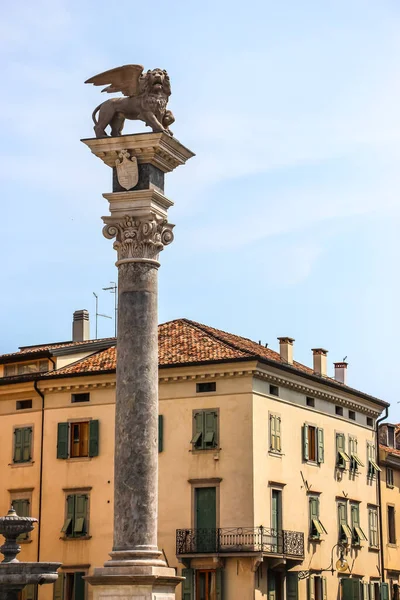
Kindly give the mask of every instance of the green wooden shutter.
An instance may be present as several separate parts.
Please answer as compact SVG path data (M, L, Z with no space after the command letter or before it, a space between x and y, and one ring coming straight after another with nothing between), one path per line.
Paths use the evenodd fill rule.
M218 600L222 600L223 596L223 569L217 569L216 572L216 599Z
M81 536L87 534L87 503L88 499L87 495L79 494L75 496L75 513L74 526L73 531L76 536Z
M369 586L368 582L362 582L363 592L363 600L369 600Z
M195 448L199 448L199 449L204 447L204 414L203 410L198 412L194 413L194 435L192 439L192 443L193 443Z
M276 450L276 416L271 414L269 417L270 427L270 449L272 450Z
M66 518L63 526L61 532L65 534L66 537L70 537L73 533L74 528L75 508L75 495L69 495L66 500L67 506L66 514Z
M315 600L315 577L314 575L310 575L308 582L308 600Z
M303 459L307 461L309 458L309 452L308 433L308 425L304 423L303 430Z
M272 571L268 571L268 576L267 574L268 580L268 600L276 600L276 580L275 573Z
M69 427L69 423L58 423L57 451L57 459L68 459L68 447Z
M318 532L315 528L314 524L315 520L318 520L318 498L314 497L310 497L309 500L310 523L310 535L314 537L318 537Z
M320 428L317 428L317 462L319 463L323 463L324 461L324 430Z
M327 579L326 577L322 577L322 596L323 600L327 600Z
M291 573L289 571L286 575L286 600L298 600L298 574L295 572Z
M375 600L375 585L374 583L370 583L369 586L369 596L370 600ZM377 600L379 600L378 598Z
M390 584L382 582L380 586L380 599L383 600L389 600L389 585Z
M32 430L31 426L26 428L22 429L22 461L25 462L29 462L31 459L31 450L32 434Z
M182 575L185 579L182 585L182 600L193 600L194 596L194 569L182 569Z
M26 585L22 592L22 600L35 600L36 596L37 586L33 584L30 584Z
M76 572L74 575L74 596L73 600L85 600L85 582L83 578L86 574L83 572Z
M214 411L205 411L205 418L204 441L205 447L215 447L217 444L217 413Z
M59 574L58 572L58 579L55 581L53 591L53 600L63 600L64 596L64 573L60 572Z
M361 583L358 579L344 578L341 580L342 584L342 600L361 600L361 596L360 592L361 588Z
M19 428L14 430L14 462L22 462L22 458L23 438L23 430Z
M276 418L276 450L279 452L281 452L281 418L282 417L278 416Z
M158 418L158 451L159 453L163 451L163 415L159 415Z
M99 420L93 420L89 422L89 457L94 457L98 456L99 452Z

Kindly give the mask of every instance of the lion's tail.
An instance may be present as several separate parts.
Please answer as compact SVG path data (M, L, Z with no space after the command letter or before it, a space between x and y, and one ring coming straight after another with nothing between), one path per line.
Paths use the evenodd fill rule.
M92 119L95 125L99 124L98 123L98 121L96 119L96 114L99 110L103 103L99 104L94 110L92 114Z

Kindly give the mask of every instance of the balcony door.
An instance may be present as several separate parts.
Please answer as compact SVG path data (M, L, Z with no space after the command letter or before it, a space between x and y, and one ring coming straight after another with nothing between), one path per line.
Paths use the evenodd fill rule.
M272 489L271 502L271 532L273 540L272 551L280 553L282 552L282 533L281 535L282 527L282 491L277 489Z
M200 488L195 488L195 518L196 540L197 552L215 552L217 548L216 513L216 487L202 487Z

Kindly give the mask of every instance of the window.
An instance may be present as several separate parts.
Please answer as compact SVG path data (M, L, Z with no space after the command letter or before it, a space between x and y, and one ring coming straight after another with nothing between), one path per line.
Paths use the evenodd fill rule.
M395 427L393 426L387 426L387 443L388 447L393 448L395 447Z
M184 568L182 571L182 577L184 577L184 581L182 583L182 596L183 600L193 600L198 597L202 600L216 600L222 598L222 579L223 569L195 569Z
M350 504L351 523L352 539L352 546L360 546L362 540L366 542L367 538L360 526L359 503L354 502Z
M368 471L367 476L371 478L375 477L376 473L381 471L380 467L377 464L375 458L376 460L375 445L371 442L367 442L367 451L368 467Z
M366 598L365 596L362 582L358 579L353 577L351 578L346 577L341 579L342 593L342 600L368 600L368 595Z
M370 417L366 417L366 420L367 426L372 427L373 427L373 419Z
M319 464L324 462L324 434L323 429L310 425L304 423L303 430L303 460L307 461L316 462Z
M32 407L32 400L22 400L20 401L16 401L16 410L20 410L31 409Z
M337 503L338 519L338 523L339 533L338 537L339 541L346 544L350 542L352 538L352 533L348 525L347 516L347 501L341 501Z
M86 589L85 580L82 578L87 574L84 572L59 572L58 577L54 585L53 600L85 600L86 596Z
M353 436L349 436L349 444L350 466L350 471L354 473L358 472L358 467L364 467L364 465L360 459L358 455L358 443L357 438Z
M72 423L58 423L57 458L62 459L84 457L94 457L99 455L99 420L92 420L90 421L83 421Z
M335 406L335 413L336 415L343 416L343 407L339 406Z
M37 596L38 588L37 590L37 585L33 584L28 584L28 585L24 587L22 591L18 593L18 600L36 600Z
M356 413L354 411L350 410L349 409L348 414L349 419L354 420L356 420Z
M345 469L347 464L351 460L347 453L346 455L345 448L345 435L342 433L336 433L336 467L340 469Z
M202 383L197 383L196 386L196 393L215 392L216 390L216 382L204 382Z
M386 470L386 484L388 488L393 488L394 486L394 472L392 468L387 467Z
M193 436L191 442L193 445L193 449L199 450L212 449L218 447L218 412L215 410L202 410L193 412Z
M327 533L326 529L324 527L319 518L319 496L309 496L309 519L310 525L309 532L309 537L316 540L320 539L320 536Z
M272 452L281 453L281 418L279 415L270 413L269 416L269 431L270 451Z
M274 385L270 385L269 387L269 391L270 395L279 396L279 387Z
M28 374L30 373L45 372L48 370L48 360L42 360L29 363L18 364L4 365L4 377L12 376Z
M378 543L378 515L376 507L368 507L369 530L369 546L373 548L378 548L379 544Z
M387 508L388 531L388 543L391 544L396 544L396 537L395 516L395 507L391 505L388 505Z
M79 393L75 394L72 394L71 397L71 401L72 403L89 402L90 400L90 393Z
M315 399L311 397L306 397L306 405L311 407L315 407Z
M12 499L12 505L14 509L18 516L23 517L30 517L30 503L29 499ZM18 542L25 541L29 539L29 533L21 535L17 538Z
M318 575L311 574L308 583L308 596L309 600L327 600L327 578L322 576Z
M87 536L88 530L88 495L84 494L69 494L66 499L66 517L61 532L64 533L65 537L71 538Z
M13 459L14 463L21 463L30 462L32 458L32 427L26 427L22 428L14 428L14 455Z

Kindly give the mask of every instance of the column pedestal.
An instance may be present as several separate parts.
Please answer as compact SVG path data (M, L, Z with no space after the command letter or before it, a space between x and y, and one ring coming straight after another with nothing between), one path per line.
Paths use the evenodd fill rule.
M175 575L175 569L167 567L157 543L158 475L158 349L157 280L160 251L173 240L172 226L167 219L167 209L174 204L164 196L164 174L185 163L193 154L173 138L165 134L147 133L117 137L82 140L104 163L113 168L113 192L102 195L109 201L110 215L103 217L105 238L115 238L114 248L117 252L118 282L118 311L114 501L114 537L110 560L85 579L93 586L94 600L172 600L175 596L175 588L183 579Z

